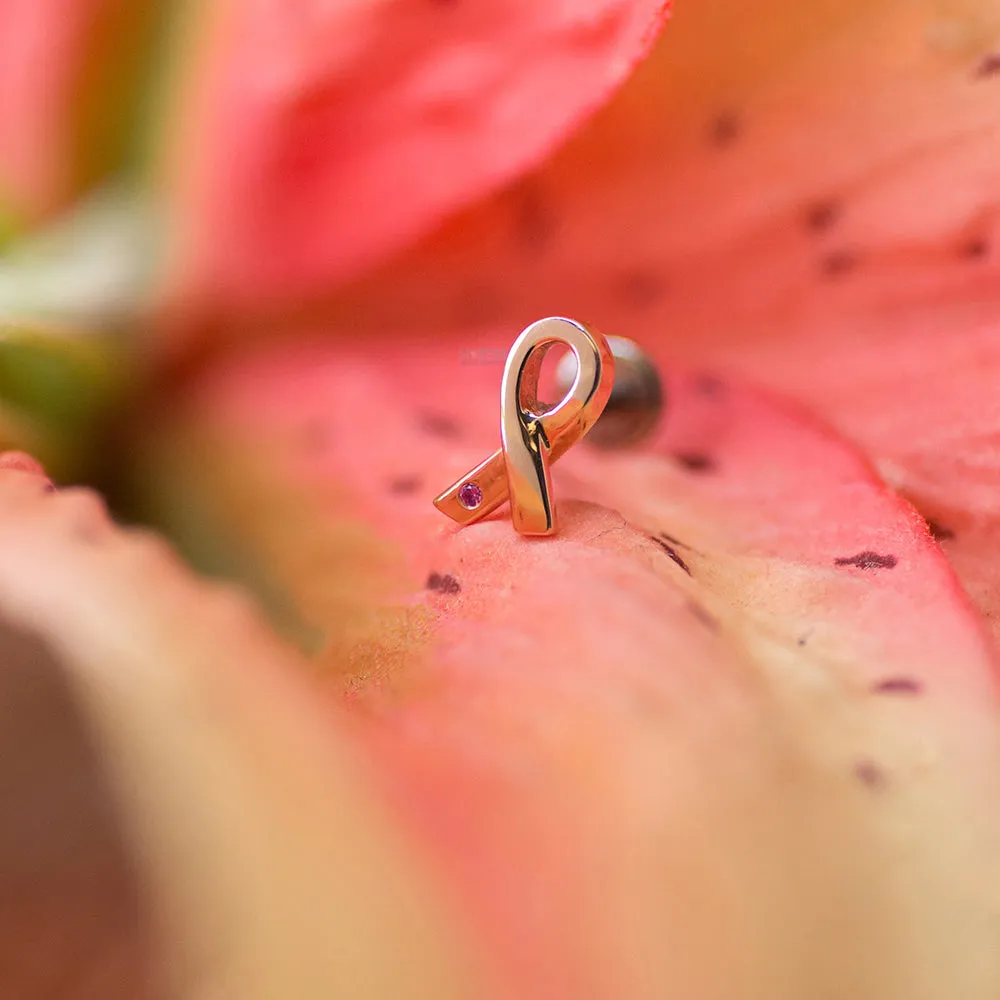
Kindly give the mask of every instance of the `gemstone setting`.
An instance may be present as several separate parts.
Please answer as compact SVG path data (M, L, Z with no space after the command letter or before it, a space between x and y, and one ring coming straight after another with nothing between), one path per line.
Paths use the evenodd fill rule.
M483 494L481 488L474 482L470 482L463 483L458 492L458 499L462 506L469 510L475 510L482 504L483 498Z

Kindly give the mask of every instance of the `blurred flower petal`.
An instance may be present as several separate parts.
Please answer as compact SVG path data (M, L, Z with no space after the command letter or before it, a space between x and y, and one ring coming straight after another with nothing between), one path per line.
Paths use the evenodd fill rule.
M97 737L151 896L171 996L261 998L338 996L451 998L489 995L469 989L472 960L450 922L440 893L369 788L355 751L304 686L296 658L262 626L243 597L194 580L159 539L113 527L96 497L85 491L46 492L43 478L0 470L0 610L7 624L40 636L59 656Z
M508 995L545 998L891 996L991 998L1000 986L994 924L1000 907L1000 814L994 793L1000 748L996 664L975 613L926 527L847 444L790 404L709 375L672 372L666 389L671 412L660 437L643 452L607 455L576 448L555 468L563 531L551 541L521 540L502 516L458 532L442 521L428 499L496 445L498 368L462 366L460 344L417 345L387 340L373 346L285 345L219 364L147 440L137 482L159 515L213 563L228 549L274 584L320 634L318 660L355 713L390 795L454 885Z
M352 291L335 315L353 328L466 329L470 322L509 323L513 329L552 310L588 318L603 329L670 346L675 355L719 356L738 344L782 337L804 343L856 330L869 339L891 329L899 309L918 311L965 299L1000 312L995 252L1000 128L996 111L1000 58L999 0L765 0L749 5L732 0L701 0L680 10L649 59L610 105L542 170L462 218Z
M144 59L146 35L156 5L148 0L3 0L0 13L0 228L13 232L61 208L120 163L130 136L131 114Z
M170 111L166 172L175 243L170 296L209 310L298 305L325 293L427 230L445 216L543 159L577 122L608 96L645 52L663 18L666 0L494 0L488 3L439 0L378 0L372 3L266 0L251 3L216 0L191 17L184 87Z

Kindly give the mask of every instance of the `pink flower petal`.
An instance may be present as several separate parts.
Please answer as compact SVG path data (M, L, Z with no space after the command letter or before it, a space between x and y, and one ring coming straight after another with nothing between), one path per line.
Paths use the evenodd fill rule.
M892 327L892 307L973 301L997 307L995 193L1000 183L996 105L1000 74L989 68L1000 47L1000 3L911 3L904 0L821 2L716 0L688 5L617 98L541 170L470 212L342 297L334 317L356 329L466 330L470 324L508 323L514 331L538 316L558 312L586 317L607 332L669 345L676 356L721 356L732 344L771 337L823 341L836 330L862 326L872 336Z
M1000 984L1000 961L989 961L1000 872L995 850L1000 824L993 788L1000 741L995 660L975 613L921 519L885 486L853 448L793 406L731 381L676 370L667 384L671 418L644 451L607 456L575 447L555 469L563 531L553 540L522 540L502 515L458 532L432 508L429 498L496 446L498 368L463 366L459 342L412 345L385 340L367 346L289 345L218 365L160 429L140 479L149 500L178 529L195 509L200 532L214 531L213 559L230 550L299 615L335 692L356 706L359 730L400 818L452 886L502 988L511 997L810 996L821 988L859 995L982 995Z
M221 0L207 6L197 23L182 99L173 109L167 215L174 229L174 294L212 309L300 304L300 298L322 295L426 231L444 216L538 162L624 78L649 45L663 17L666 0L496 0L486 3L463 0L380 0L373 2L232 3Z
M993 319L990 303L924 304L918 300L913 306L891 310L892 329L839 330L821 346L782 341L734 351L734 364L787 391L805 397L866 449L882 475L926 516L929 531L943 549L984 618L994 640L1000 647L1000 588L998 584L998 554L1000 550L1000 464L997 446L1000 430L997 388L1000 383L1000 317Z
M994 444L1000 433L996 404L1000 326L998 102L1000 83L1000 3L796 3L774 0L748 5L716 0L686 7L637 75L606 110L543 170L469 213L341 298L334 319L351 329L465 330L470 323L508 323L511 330L554 309L587 317L607 331L633 337L650 348L666 371L683 359L739 370L809 404L870 451L885 476L912 498L945 535L944 546L994 632L1000 619L996 573L1000 520L993 498L1000 487ZM544 231L525 222L535 215L549 220Z

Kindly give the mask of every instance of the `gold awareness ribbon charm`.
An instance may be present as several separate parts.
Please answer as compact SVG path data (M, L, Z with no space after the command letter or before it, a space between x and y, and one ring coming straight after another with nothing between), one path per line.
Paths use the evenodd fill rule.
M436 498L433 505L464 527L486 516L510 499L513 525L523 535L541 536L554 534L556 528L549 466L587 433L602 412L610 396L614 379L614 358L607 340L598 332L572 320L554 317L535 322L521 333L507 357L501 391L501 448ZM565 397L553 408L539 413L538 384L544 355L554 344L564 344L572 350L577 364L576 378Z

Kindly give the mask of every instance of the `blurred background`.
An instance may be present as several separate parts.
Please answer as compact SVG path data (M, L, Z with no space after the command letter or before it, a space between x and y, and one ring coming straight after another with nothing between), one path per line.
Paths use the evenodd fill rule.
M1000 4L973 0L681 0L663 35L654 40L660 3L543 3L536 0L372 0L370 4L155 0L0 0L0 445L38 456L58 482L95 484L123 518L153 522L173 536L199 567L219 566L217 546L199 536L189 499L160 487L188 473L186 443L170 440L170 422L201 373L265 342L317 338L331 343L376 338L386 345L453 342L456 365L497 363L516 331L543 314L574 315L685 360L729 366L807 400L794 362L901 331L992 315L1000 161L995 155ZM141 905L96 759L50 653L37 641L7 628L0 637L0 992L5 999L151 996L151 958Z

